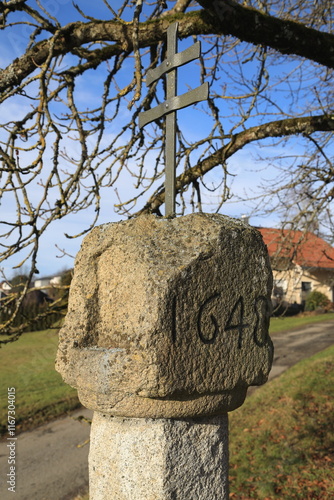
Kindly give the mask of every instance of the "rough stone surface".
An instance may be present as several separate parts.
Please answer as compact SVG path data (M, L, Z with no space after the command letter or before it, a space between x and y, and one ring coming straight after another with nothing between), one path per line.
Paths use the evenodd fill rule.
M124 419L95 413L93 418L89 460L90 482L90 499L96 500L228 500L228 438L227 415L196 420L138 419Z
M192 214L184 217L172 219L144 216L124 222L103 225L94 229L85 239L77 258L71 288L68 313L61 333L56 367L67 383L77 388L82 403L89 408L116 416L162 418L192 417L217 414L235 409L243 403L248 386L264 384L271 368L273 349L268 330L272 278L268 255L259 232L247 224L219 215Z

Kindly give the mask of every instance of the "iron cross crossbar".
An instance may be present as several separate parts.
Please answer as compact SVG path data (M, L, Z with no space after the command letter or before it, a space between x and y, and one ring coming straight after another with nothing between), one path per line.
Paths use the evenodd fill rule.
M181 66L195 59L199 58L201 47L200 42L196 42L194 45L177 54L177 41L178 23L174 23L167 29L167 57L160 66L152 70L148 71L145 84L150 85L166 73L166 101L153 108L139 114L139 127L141 128L153 121L166 115L165 168L165 216L175 216L176 183L176 111L201 101L208 99L209 90L208 83L205 83L195 89L188 92L180 96L177 96L177 67Z

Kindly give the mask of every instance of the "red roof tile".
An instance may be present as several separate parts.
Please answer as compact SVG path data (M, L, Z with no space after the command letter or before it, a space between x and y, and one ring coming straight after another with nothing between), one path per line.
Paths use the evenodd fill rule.
M334 269L334 248L322 239L314 234L309 232L286 230L271 228L256 228L261 232L264 242L267 246L270 257L275 257L288 258L294 263L304 267L327 268Z

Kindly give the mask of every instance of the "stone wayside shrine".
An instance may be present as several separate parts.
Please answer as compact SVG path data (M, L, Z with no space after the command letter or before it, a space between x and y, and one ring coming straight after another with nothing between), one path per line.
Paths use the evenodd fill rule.
M94 411L91 433L89 463L90 485L90 500L228 500L228 413L243 404L248 386L265 384L272 364L273 348L268 332L272 278L267 250L258 231L247 224L220 215L192 214L178 218L147 215L117 223L106 224L95 228L85 239L77 257L66 319L61 331L57 359L57 369L67 383L76 388L82 404Z

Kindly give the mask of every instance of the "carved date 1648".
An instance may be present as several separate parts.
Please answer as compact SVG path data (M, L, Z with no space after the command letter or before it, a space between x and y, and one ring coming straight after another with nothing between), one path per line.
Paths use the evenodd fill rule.
M220 299L221 293L215 293L206 299L200 307L197 314L197 331L199 339L205 344L214 344L221 331L236 331L238 338L238 348L241 349L245 338L244 331L248 328L252 328L252 338L256 345L260 347L265 346L268 340L268 331L270 311L270 306L267 297L261 295L255 298L252 309L252 316L246 319L251 322L245 322L244 305L244 298L240 296L231 310L225 325L221 325L215 315L209 312L215 301ZM172 338L174 344L177 340L176 307L176 297L174 297L172 304L173 323L172 326ZM204 319L208 314L211 322L210 331L204 331L203 327Z

